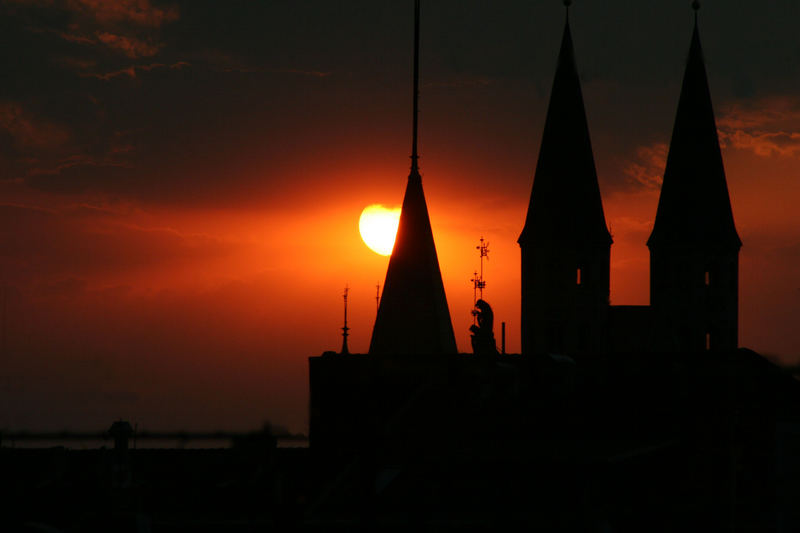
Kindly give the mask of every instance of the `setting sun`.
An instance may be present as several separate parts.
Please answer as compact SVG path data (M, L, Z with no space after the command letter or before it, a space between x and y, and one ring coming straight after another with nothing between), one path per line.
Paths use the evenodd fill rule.
M391 254L395 240L398 226L401 209L399 207L395 208L387 208L379 204L368 205L362 212L359 221L359 230L364 243L372 250L381 255L387 256Z

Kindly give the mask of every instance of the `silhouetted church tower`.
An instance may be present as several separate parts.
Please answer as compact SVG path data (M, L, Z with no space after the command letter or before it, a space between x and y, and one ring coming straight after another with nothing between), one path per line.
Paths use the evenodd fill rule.
M455 337L445 294L418 165L417 139L418 113L419 45L419 0L416 0L415 8L412 150L411 169L403 202L396 239L389 263L369 350L369 354L433 354L457 352Z
M742 244L735 228L714 116L695 14L695 24L671 141L654 227L647 243L650 250L651 305L656 323L656 348L668 351L732 350L738 347L738 255Z
M604 350L605 328L609 302L609 270L611 238L604 216L578 73L576 67L567 11L567 15L525 225L518 240L521 250L522 308L522 353L596 353Z

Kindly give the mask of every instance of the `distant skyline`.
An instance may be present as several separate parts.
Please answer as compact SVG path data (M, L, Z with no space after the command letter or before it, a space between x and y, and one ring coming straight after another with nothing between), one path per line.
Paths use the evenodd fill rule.
M412 2L153 2L146 0L5 0L0 2L0 60L8 81L0 86L0 283L6 304L6 339L0 367L0 428L96 428L121 415L147 428L242 429L259 426L265 418L302 432L307 418L307 356L341 347L341 288L350 284L350 350L366 352L375 314L375 284L383 282L388 261L361 243L357 217L368 204L400 205L410 162ZM468 352L473 271L480 265L475 247L481 235L491 243L485 298L495 310L495 323L508 322L508 351L519 351L519 236L525 217L564 18L562 1L438 1L422 3L420 166L458 348ZM702 0L699 22L735 220L742 239L740 344L784 363L800 364L800 96L800 46L795 35L800 6L792 0L760 4ZM624 2L573 1L571 27L607 221L614 238L611 254L611 303L648 303L648 237L652 224L694 18L689 1Z

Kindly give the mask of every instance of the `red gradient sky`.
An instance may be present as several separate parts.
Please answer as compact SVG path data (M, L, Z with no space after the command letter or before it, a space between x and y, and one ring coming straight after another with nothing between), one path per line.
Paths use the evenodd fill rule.
M371 252L358 237L358 215L367 204L400 205L409 165L411 2L201 2L7 0L0 4L1 63L10 81L0 89L0 278L5 296L5 343L0 370L0 429L99 429L122 416L150 429L249 429L269 420L298 431L306 430L307 357L340 347L341 289L350 284L351 350L366 351L375 314L375 284L382 283L388 259ZM485 296L508 327L508 351L519 350L519 251L516 241L524 220L563 21L561 2L425 2L422 29L421 169L459 349L469 350L471 274L479 265L475 246L482 235L491 243ZM699 15L735 220L744 244L741 255L741 343L785 364L800 364L800 112L798 55L794 25L800 9L792 0L737 6L706 0ZM572 29L607 220L613 235L611 303L648 304L648 252L644 244L651 228L692 24L690 5L664 1L626 6L583 0L572 6Z

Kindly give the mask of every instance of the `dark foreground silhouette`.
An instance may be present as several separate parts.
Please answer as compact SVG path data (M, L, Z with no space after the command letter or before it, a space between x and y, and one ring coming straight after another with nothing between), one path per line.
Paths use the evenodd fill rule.
M239 437L230 449L131 449L131 424L119 420L109 429L113 450L0 449L2 531L450 531L800 531L800 386L793 376L752 351L738 348L738 255L741 244L733 220L697 27L693 34L655 224L648 243L651 255L651 306L611 306L609 302L609 257L612 240L605 221L568 22L565 28L525 226L519 239L522 255L521 319L522 355L497 354L491 308L480 299L477 323L472 329L474 354L458 354L422 185L417 153L418 43L415 39L412 162L401 217L368 354L349 354L346 315L341 352L310 358L309 448L278 448L271 432ZM419 1L414 24L419 35Z

